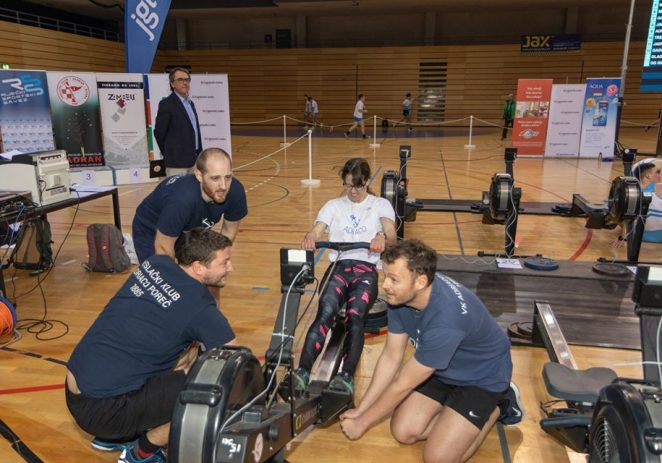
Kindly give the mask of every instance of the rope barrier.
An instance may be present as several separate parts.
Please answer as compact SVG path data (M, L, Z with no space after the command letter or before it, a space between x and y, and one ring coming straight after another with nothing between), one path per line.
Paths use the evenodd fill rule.
M395 119L374 115L373 117L380 120L384 120L394 127L401 125L409 125L413 127L440 127L453 124L471 119L471 117L476 121L480 122L489 126L502 129L506 127L502 124L496 123L474 116L469 116L448 121L432 122L412 122L408 124ZM321 122L317 122L313 123L309 121L305 121L285 114L272 118L263 120L246 122L231 122L231 125L255 125L282 120L283 118L312 127L318 127L321 129L328 127L331 133L335 128L351 126L353 122L338 124L325 124ZM659 126L661 119L655 119L648 123L641 123L622 119L621 124L633 127L639 127L648 129Z
M659 119L655 119L655 120L648 124L643 124L625 120L621 119L621 124L625 124L633 126L643 127L644 128L649 129L652 127L656 127L659 125L660 121Z
M282 147L277 150L269 154L250 162L243 165L237 167L233 167L233 171L237 171L250 165L251 165L268 158L288 148L286 147ZM295 140L290 144L290 146L300 141L304 138L308 136L308 132Z
M503 129L505 126L481 119L474 116L474 120L479 121L485 124L499 128ZM511 128L513 127L508 127Z
M242 122L231 122L231 125L244 125L259 124L267 122L271 122L273 121L282 119L283 116L279 116L274 118L260 121Z

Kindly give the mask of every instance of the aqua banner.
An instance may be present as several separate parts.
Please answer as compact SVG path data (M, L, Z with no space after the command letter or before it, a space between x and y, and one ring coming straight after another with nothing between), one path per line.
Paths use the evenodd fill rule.
M586 81L586 91L584 99L582 122L582 131L580 145L580 157L585 157L607 159L613 159L618 111L621 78L593 78Z

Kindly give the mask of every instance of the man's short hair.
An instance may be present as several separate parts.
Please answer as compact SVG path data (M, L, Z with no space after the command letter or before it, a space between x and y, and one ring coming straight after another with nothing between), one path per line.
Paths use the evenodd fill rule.
M425 275L428 281L428 285L432 283L436 272L437 262L437 252L419 240L412 239L399 241L395 244L387 246L382 256L384 263L391 264L395 262L398 258L402 258L406 260L408 269L418 275Z
M206 167L207 161L210 155L219 154L219 153L225 156L229 161L231 165L232 163L231 155L221 148L213 147L204 150L197 157L195 166L197 170L204 174L207 170Z
M645 175L647 171L656 167L655 162L651 159L643 159L635 164L632 169L632 176L636 177L637 179L641 181Z
M190 265L197 260L204 265L208 265L216 256L216 251L232 246L232 241L227 237L209 228L193 228L195 229L183 232L177 240L175 244L175 253L178 263L182 265Z
M175 73L179 71L182 72L186 73L189 78L190 78L190 72L188 69L181 67L174 67L169 73L169 80L171 83L174 82L175 77Z

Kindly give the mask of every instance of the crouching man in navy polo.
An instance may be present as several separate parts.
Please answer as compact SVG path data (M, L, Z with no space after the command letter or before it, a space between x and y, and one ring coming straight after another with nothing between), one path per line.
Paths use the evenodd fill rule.
M512 367L509 339L476 295L447 276L436 273L437 256L435 251L418 240L409 240L387 247L383 255L383 287L388 305L388 332L385 347L376 365L371 382L358 408L347 411L341 417L341 428L349 439L358 439L372 426L391 413L391 431L396 440L407 445L426 439L422 458L426 462L463 462L473 455L497 420L509 425L521 421L523 412L516 387L511 381ZM415 349L414 356L403 364L404 354L410 341Z
M226 318L219 309L208 287L219 288L224 286L228 275L233 269L230 257L231 241L226 237L210 229L197 228L184 233L177 242L175 248L177 263L168 255L155 255L142 262L107 305L73 351L67 366L66 389L66 403L77 424L85 431L97 437L92 442L93 447L106 451L122 451L118 463L165 463L163 448L167 445L171 418L177 398L184 385L188 371L197 358L200 342L208 349L236 344L235 335Z

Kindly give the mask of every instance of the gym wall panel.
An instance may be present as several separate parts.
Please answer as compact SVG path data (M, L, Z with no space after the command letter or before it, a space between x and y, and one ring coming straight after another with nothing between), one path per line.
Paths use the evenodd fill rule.
M124 47L122 43L109 41L16 24L0 20L0 39L3 45L0 49L0 61L9 64L13 69L22 68L52 70L105 71L123 72L124 68Z
M274 118L286 114L298 118L302 118L304 93L314 96L320 105L320 122L333 126L350 122L357 94L365 93L369 118L373 115L398 119L402 116L400 104L406 92L418 95L420 63L446 62L445 117L449 121L472 115L499 124L504 95L515 91L517 78L553 78L556 83L581 83L588 77L619 77L624 43L616 42L584 42L580 51L561 53L520 53L519 44L497 44L445 46L261 49L227 50L162 50L158 52L152 71L162 73L168 64L189 64L195 73L228 73L232 122L245 122ZM120 72L124 70L124 44L0 21L0 62L9 63L12 68ZM645 124L655 120L662 101L661 94L639 92L639 85L645 43L637 41L630 44L623 116L624 121Z
M528 54L520 53L519 44L494 45L317 49L261 50L229 50L163 51L158 54L155 66L163 68L166 64L180 62L192 65L194 72L229 72L233 121L243 122L273 118L285 113L299 119L303 110L303 94L313 95L320 104L320 121L332 125L350 123L356 94L365 93L369 118L374 114L394 118L400 118L400 103L406 92L418 93L419 63L431 61L447 61L445 118L451 120L472 115L498 123L500 119L503 96L514 91L518 78L552 78L559 83L582 83L586 77L619 76L623 44L619 42L583 43L583 49L577 52ZM644 43L635 41L630 48L629 70L626 83L626 104L623 119L635 122L648 122L657 117L657 109L662 100L658 94L641 94L638 89Z

